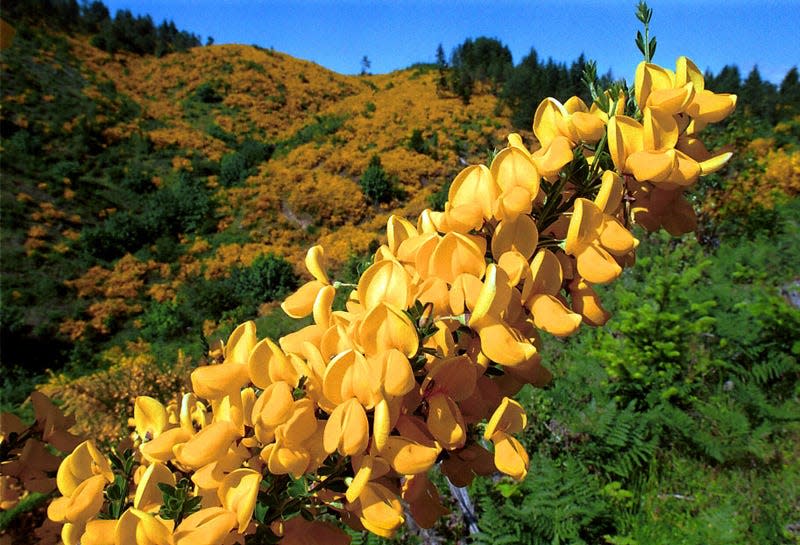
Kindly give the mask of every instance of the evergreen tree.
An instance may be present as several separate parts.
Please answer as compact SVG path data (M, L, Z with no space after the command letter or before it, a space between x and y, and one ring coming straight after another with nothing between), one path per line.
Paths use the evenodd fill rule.
M712 78L707 78L706 85L713 90L719 90L724 89L727 93L739 94L742 82L742 78L738 66L734 65L725 65L717 76Z
M777 92L774 85L762 79L757 66L754 66L742 85L740 93L740 99L746 112L764 119L770 122L774 122L775 107L777 96Z
M782 119L788 119L800 113L800 82L798 76L798 70L796 66L790 69L783 78L779 90L779 100L780 108L779 117Z
M509 49L498 40L492 38L480 37L475 40L468 39L460 45L455 48L451 56L451 70L450 88L468 104L473 90L474 84L478 82L491 83L495 93L498 93L513 69L512 57Z
M110 14L108 9L100 0L95 0L89 4L84 4L81 9L81 14L84 31L91 33L95 33L100 32L101 28L110 20Z
M436 53L436 63L439 76L437 82L437 93L441 93L446 90L448 85L447 80L447 73L448 65L442 44L440 43L437 48Z

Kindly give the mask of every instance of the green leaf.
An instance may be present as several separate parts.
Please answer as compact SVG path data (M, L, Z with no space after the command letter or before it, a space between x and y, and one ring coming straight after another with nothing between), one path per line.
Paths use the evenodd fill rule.
M305 497L308 492L308 487L305 475L300 478L291 480L287 488L287 491L290 497L294 498Z

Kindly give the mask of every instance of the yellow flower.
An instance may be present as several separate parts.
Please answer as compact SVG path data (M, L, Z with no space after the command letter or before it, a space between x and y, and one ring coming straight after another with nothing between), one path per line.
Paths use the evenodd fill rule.
M269 385L260 395L253 406L251 418L255 429L256 435L261 441L266 443L271 441L276 427L288 420L292 413L294 400L291 386L287 382L279 381Z
M94 445L91 441L87 440L82 443L70 454L65 457L58 469L56 480L58 489L63 496L71 496L82 483L92 477L100 475L109 483L113 481L113 473L107 460Z
M512 219L508 219L499 221L492 238L491 247L493 257L497 260L505 253L512 250L518 252L528 259L532 256L537 247L539 234L534 220L529 215L525 214ZM481 279L482 275L474 275Z
M605 123L603 119L591 112L580 98L572 97L564 105L552 98L547 98L540 103L534 115L533 130L541 145L540 149L533 154L532 158L540 174L548 180L556 176L562 167L573 160L573 149L580 141L591 143L598 141L603 135Z
M696 230L697 220L696 214L691 204L685 197L683 188L671 189L663 189L648 183L632 184L631 194L633 198L633 203L631 210L635 222L649 231L654 231L662 227L673 236L678 236Z
M613 256L624 256L636 247L638 241L614 218L606 214L593 202L582 198L576 200L567 235L564 252L576 258L578 273L589 282L601 284L610 282L619 276L621 268Z
M161 434L168 424L167 412L163 405L157 400L147 396L138 396L134 404L134 417L136 432L139 437L146 441L156 437Z
M735 107L737 96L729 94L717 94L705 89L703 75L694 63L683 55L676 60L676 72L648 63L642 63L636 68L635 87L637 101L641 110L648 106L672 115L684 112L693 119L687 130L689 134L697 133L708 123L719 122L730 114Z
M134 508L130 508L124 512L117 522L115 530L115 544L120 545L126 544L145 545L172 545L172 527L173 521L164 521L149 514Z
M237 523L237 518L236 514L220 507L210 507L201 510L184 519L174 532L173 537L174 545L220 545L226 543L230 533Z
M479 229L484 220L493 219L495 202L500 194L500 189L491 172L485 165L473 165L465 168L458 174L451 184L448 195L448 213L458 219L460 223L473 229Z
M300 381L300 374L297 368L278 345L270 339L266 338L256 344L250 352L248 360L248 369L251 382L259 388L266 389L273 383L278 381L285 382L295 388Z
M536 327L557 336L568 336L576 331L580 323L580 317L569 311L559 297L563 280L562 270L559 260L553 252L544 248L538 251L531 262L529 279L523 287L523 297L525 304L531 311L534 323Z
M379 536L389 538L393 536L397 529L404 521L402 506L396 494L383 484L375 480L367 483L356 501L347 504L346 508L355 514L366 529Z
M358 340L363 349L363 353L368 357L375 356L382 352L395 348L409 358L415 355L419 347L419 341L416 330L407 315L400 309L388 303L382 302L365 314L358 328Z
M509 135L509 141L510 145L499 152L494 158L491 165L491 173L500 191L493 208L493 214L496 219L504 219L513 220L521 214L527 214L531 212L533 202L537 200L540 187L540 176L530 154L521 144L520 135ZM516 140L520 141L520 145L515 145Z
M635 96L640 109L643 110L647 107L658 109L671 116L684 111L694 96L695 91L694 84L689 80L676 81L675 72L652 63L641 62L637 67L635 74Z
M54 500L48 507L48 517L55 522L68 522L78 525L83 525L90 519L94 518L99 512L102 507L104 499L103 493L105 487L108 482L103 475L95 475L84 481L73 490L72 494Z
M247 528L254 510L261 480L261 474L253 469L242 468L233 471L224 478L218 490L218 495L223 508L236 514L238 525L238 531L241 535Z
M162 504L163 499L158 484L164 483L174 486L176 482L175 477L169 469L161 462L153 462L146 470L137 486L133 503L133 507L146 512L157 511Z
M117 520L101 520L95 519L87 522L84 533L80 538L81 545L115 545L115 532Z
M451 452L449 456L441 463L441 470L455 486L461 487L468 486L472 481L476 475L490 475L496 470L493 459L493 455L488 451L476 443L472 443L461 449Z
M508 475L516 480L523 480L527 474L529 463L529 458L527 453L521 444L517 439L505 432L499 431L490 437L495 447L494 460L495 464L498 470Z
M195 469L199 468L208 464L219 458L226 453L232 442L240 436L239 431L235 425L227 421L219 421L211 424L201 430L186 442L177 444L174 448L175 458L183 465Z
M323 438L323 444L326 452L331 453L338 450L341 455L349 456L363 453L367 447L369 439L369 425L364 407L360 404L356 398L350 398L337 406L327 421Z
M205 366L194 370L191 375L192 387L195 394L205 399L216 400L237 393L251 379L248 364L250 353L257 343L255 322L249 321L237 327L231 334L225 346L225 358L223 364Z
M528 456L524 448L511 434L520 432L527 426L527 417L521 405L512 399L505 397L492 416L485 428L484 439L491 440L495 448L494 461L497 469L517 480L523 479L527 473L529 461Z
M401 309L407 308L410 302L411 289L408 274L400 263L394 260L385 260L375 263L365 270L359 280L357 289L359 302L366 311L371 310L382 302L389 303Z
M569 285L569 291L573 309L576 313L580 314L584 323L594 326L601 326L605 324L611 316L602 306L597 294L588 282L582 279L576 277Z
M415 417L401 416L398 420L396 426L401 435L392 435L388 437L384 446L379 453L391 466L398 474L408 475L425 472L432 467L442 448L435 442L428 432L426 424Z
M484 238L451 232L444 235L438 242L430 257L428 273L443 280L448 283L452 283L459 274L470 274L479 278L483 276L485 265L483 258L486 250L486 243Z

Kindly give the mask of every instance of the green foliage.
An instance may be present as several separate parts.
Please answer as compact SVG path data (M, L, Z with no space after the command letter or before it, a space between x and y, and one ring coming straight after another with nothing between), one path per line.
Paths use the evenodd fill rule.
M468 38L452 51L450 63L451 69L450 74L449 87L465 104L469 102L476 83L490 83L497 92L507 78L513 67L512 58L509 48L498 40L493 38L480 37L474 40Z
M176 525L191 514L200 510L201 506L202 496L193 496L193 484L189 479L183 478L174 486L164 483L158 483L158 487L162 494L163 503L158 513L161 518L167 520L174 520Z
M428 197L428 202L431 208L435 211L443 211L449 195L449 192L452 180L444 182L439 189Z
M149 15L141 16L134 16L129 9L117 10L115 17L111 19L107 12L102 15L102 10L96 7L88 15L86 23L96 27L96 33L90 41L96 47L113 54L119 51L125 51L136 54L162 56L170 52L185 51L192 47L201 46L200 37L186 31L179 31L173 21L163 21L158 27L154 24L152 19Z
M283 156L293 149L309 142L323 143L327 137L334 134L341 128L348 117L347 113L340 115L314 115L314 121L304 126L287 139L279 141L275 144L275 154L279 156Z
M254 316L262 303L282 299L297 287L297 277L290 263L278 256L268 254L260 256L248 267L237 267L232 270L230 276L219 279L208 279L201 277L183 284L178 293L177 299L180 306L179 313L190 318L192 323L199 327L198 318L217 319L227 316L241 321Z
M280 300L297 288L297 277L290 263L284 259L273 254L267 254L257 257L250 266L234 269L230 277L231 290L233 298L240 301L242 305L249 305L256 307L264 302Z
M248 170L245 159L240 153L230 153L223 156L220 161L220 169L219 182L225 187L230 187L238 184L244 181L248 174Z
M373 155L366 170L362 174L359 181L363 194L369 202L376 204L391 202L394 198L399 197L400 193L396 187L394 181L383 168L380 159L379 155Z
M200 102L207 104L213 104L221 102L223 98L219 92L215 83L211 82L204 82L196 88L193 94L193 98Z
M603 497L599 480L582 464L573 458L560 460L539 456L531 460L531 471L526 479L519 483L503 481L493 486L485 480L475 480L471 488L471 495L475 498L482 513L479 525L481 530L475 542L480 544L547 545L554 543L570 543L581 544L598 543L607 527L605 519L609 501Z
M213 226L214 205L211 194L205 183L183 171L171 183L139 200L142 205L117 212L97 226L84 228L81 235L81 246L89 255L106 260L111 260L120 256L127 252L134 252L165 235L176 238L179 234L208 232Z
M616 303L615 317L609 328L595 331L597 338L595 357L606 367L610 380L610 390L619 402L641 401L652 407L664 400L683 401L692 395L693 386L719 364L710 356L712 348L706 340L712 334L715 320L711 313L716 301L709 296L703 298L702 291L696 291L700 280L711 263L706 260L692 261L683 246L666 256L648 256L640 259L630 275L614 287ZM687 367L685 359L688 353L694 353L693 364ZM642 282L642 275L653 276L650 282ZM631 291L634 281L640 286L639 290ZM651 270L660 270L659 275L647 275ZM697 256L690 249L690 255Z
M220 161L219 174L219 181L225 187L229 187L241 184L249 176L255 173L255 167L262 162L269 159L274 149L274 146L251 139L245 139L235 152L224 155Z
M437 158L436 150L438 147L438 133L434 131L427 139L421 129L414 129L409 139L408 144L408 148L418 153L428 155L435 159Z
M226 131L221 127L217 124L212 122L207 126L207 132L209 135L222 141L227 145L231 147L236 147L237 142L236 135Z
M121 453L116 452L113 448L109 458L114 475L114 479L112 483L105 488L104 495L107 502L107 510L100 513L100 518L105 519L119 519L124 511L133 505L128 500L128 492L132 481L134 464L136 462L133 449L127 449Z
M510 73L502 89L501 100L511 108L511 123L516 127L529 129L536 109L542 100L551 96L567 97L578 96L588 103L590 99L588 90L582 81L582 76L588 60L582 55L569 65L555 62L551 57L545 62L540 60L536 50L532 48L529 53ZM601 77L597 86L602 89L611 85L611 73Z
M655 52L657 43L655 37L650 38L649 33L649 26L652 16L653 10L647 6L646 2L640 0L637 6L636 18L644 25L644 34L637 30L636 44L638 48L643 55L645 62L652 62Z
M166 301L162 302L153 302L141 316L142 327L141 333L144 338L152 342L155 341L175 338L184 334L186 329L190 323L189 317L183 314L181 306L175 301Z
M31 512L42 506L51 499L50 495L37 492L31 492L20 499L19 503L10 509L0 510L0 532L5 532L14 523L18 522L18 517L23 514Z
M643 241L638 262L614 286L600 290L603 303L614 315L604 328L588 329L564 341L545 336L543 352L553 357L545 362L556 377L548 389L524 388L518 396L530 415L529 426L520 439L531 454L531 471L523 483L474 481L471 490L478 503L482 543L728 544L797 543L796 503L781 499L798 496L800 476L795 447L800 433L800 414L797 409L800 346L794 333L800 329L800 310L789 303L787 295L793 288L800 259L796 242L800 207L796 201L778 209L772 234L725 240L712 252L692 240L653 236Z
M245 164L249 168L257 165L269 159L274 151L274 146L247 137L238 148L238 153L244 158Z

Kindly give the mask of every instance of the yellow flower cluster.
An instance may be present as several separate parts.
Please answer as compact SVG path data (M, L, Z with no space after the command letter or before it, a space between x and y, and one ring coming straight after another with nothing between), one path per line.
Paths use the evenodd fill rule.
M721 167L730 155L711 157L696 135L706 123L719 120L733 109L735 97L705 91L701 73L683 57L674 72L644 62L636 72L635 111L625 116L626 97L606 95L608 107L588 106L576 96L564 103L546 98L536 112L532 128L541 146L533 154L514 133L489 165L468 166L454 178L444 212L424 211L415 223L394 215L386 223L386 239L356 285L345 286L329 278L322 245L308 249L304 263L312 279L283 301L282 308L292 318L313 317L313 323L276 341L258 338L254 322L242 323L217 352L214 364L198 368L191 374L192 392L184 394L179 406L140 396L134 406L135 437L141 462L128 506L117 520L100 520L104 491L114 479L107 461L89 441L78 447L60 466L57 480L62 496L50 505L49 518L64 523L64 543L166 544L193 543L240 543L262 523L285 544L349 543L347 535L322 517L333 514L350 526L388 537L405 521L404 501L418 524L429 527L445 510L428 473L435 466L458 487L497 471L519 480L527 475L529 462L525 448L515 436L527 426L526 412L512 397L526 384L541 386L550 380L550 372L541 365L540 331L561 337L575 333L582 323L600 327L609 318L592 286L612 282L633 259L638 242L629 230L630 221L679 233L690 227L690 208L681 193L700 176ZM175 486L182 476L190 477L200 509L179 521L159 516L165 503L159 485ZM333 310L336 291L348 290L344 310ZM273 493L289 495L275 502Z
M731 153L712 156L698 137L698 133L709 123L719 122L732 112L736 103L736 95L716 94L705 88L703 75L693 62L685 57L679 57L675 72L650 63L641 63L636 71L635 84L636 101L642 113L641 122L626 116L616 116L609 120L608 129L609 149L615 166L619 172L632 175L638 184L630 183L630 193L634 200L633 213L634 220L652 231L662 227L674 236L696 229L696 217L691 205L683 195L684 191L696 181L699 176L715 172L729 160Z

